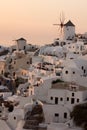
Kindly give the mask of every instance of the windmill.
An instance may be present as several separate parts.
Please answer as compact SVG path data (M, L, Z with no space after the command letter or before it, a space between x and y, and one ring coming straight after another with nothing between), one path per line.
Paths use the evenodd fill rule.
M58 30L61 36L63 32L64 23L65 19L63 11L61 14L60 12L60 16L59 20L60 18L60 23L58 24L52 24L55 26L59 26Z

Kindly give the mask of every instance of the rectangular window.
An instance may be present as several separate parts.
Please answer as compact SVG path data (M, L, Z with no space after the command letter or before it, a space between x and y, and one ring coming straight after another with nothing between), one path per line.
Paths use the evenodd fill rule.
M67 117L67 113L65 111L64 116L65 120Z
M63 101L63 98L61 96L60 101Z
M67 97L67 101L69 101L69 97Z
M32 92L31 90L31 94L32 96Z
M55 97L55 104L58 104L58 99L59 98Z
M57 113L55 113L55 117L58 117L60 115Z
M79 102L79 99L77 99L77 102Z
M30 58L30 64L32 64L32 58Z
M74 104L75 100L74 98L71 98L71 104Z

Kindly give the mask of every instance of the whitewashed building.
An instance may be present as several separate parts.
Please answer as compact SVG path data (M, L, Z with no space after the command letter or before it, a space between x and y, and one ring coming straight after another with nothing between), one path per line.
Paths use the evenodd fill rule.
M62 71L62 79L65 81L69 81L67 82L71 81L72 82L73 81L74 83L77 79L77 77L83 74L83 72L77 65L74 61L73 59L67 59L64 63L64 67Z
M22 38L16 40L17 48L18 51L22 50L26 50L26 41L27 43L26 39Z
M71 83L67 83L61 82L62 83L58 83L52 84L52 89L51 87L48 91L48 95L46 103L43 104L43 108L45 117L45 122L48 123L52 122L57 123L63 123L70 120L70 112L71 112L74 105L81 103L86 100L87 100L87 88L85 87L79 86L75 84Z
M19 121L24 119L24 110L22 109L15 109L13 112L9 113L8 119L7 122L11 129L15 130Z
M69 59L65 59L67 60L63 61L63 65L62 76L62 80L72 82L72 81L82 86L83 86L87 87L87 55L83 55L85 56L79 56L75 58L76 57Z
M44 82L39 83L41 84L34 87L35 97L35 98L41 100L42 101L46 101L47 100L48 92L48 91L51 87L51 85L52 81L57 79L59 77L55 76L50 76L46 77L43 77L42 80Z

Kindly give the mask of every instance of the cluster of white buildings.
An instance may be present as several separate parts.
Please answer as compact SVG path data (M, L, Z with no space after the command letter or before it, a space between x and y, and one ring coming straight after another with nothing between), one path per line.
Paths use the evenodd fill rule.
M70 114L76 104L81 104L79 103L87 102L87 56L86 51L87 53L86 35L86 33L84 37L85 39L86 40L75 37L75 25L70 21L69 21L64 25L63 30L63 32L62 39L56 39L53 44L49 45L46 45L40 48L38 48L38 53L36 56L36 52L34 46L28 45L26 40L23 38L16 40L16 48L12 47L10 49L9 54L4 56L0 57L0 73L1 77L2 77L0 81L0 125L2 129L1 130L5 129L10 130L25 130L24 127L23 127L26 121L25 116L27 112L31 113L34 106L40 105L43 109L44 121L39 124L38 127L39 129L56 130L80 130L80 128L77 128L73 122L73 121L70 116ZM15 88L16 92L13 96L13 93L9 90L8 85L8 80L10 83L10 79L11 80L13 84L10 84L14 86ZM2 78L5 79L6 80L2 82ZM16 82L19 83L16 87ZM34 49L33 53L30 51ZM10 106L9 106L5 104L9 104L10 102Z

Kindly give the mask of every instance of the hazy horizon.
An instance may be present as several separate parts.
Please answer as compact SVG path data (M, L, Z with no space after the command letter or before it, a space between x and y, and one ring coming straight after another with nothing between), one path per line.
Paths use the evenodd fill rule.
M82 0L40 0L4 0L2 1L0 0L0 18L1 16L0 23L0 44L13 44L13 40L23 37L29 42L27 43L38 44L45 44L53 42L54 39L58 37L58 31L57 27L53 26L54 23L59 23L60 12L63 11L65 16L65 22L66 22L70 19L76 26L76 33L85 33L87 30L87 25L86 27L87 21L87 0L82 1Z

